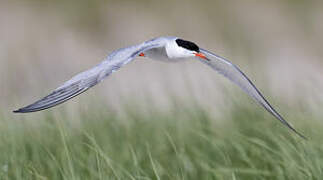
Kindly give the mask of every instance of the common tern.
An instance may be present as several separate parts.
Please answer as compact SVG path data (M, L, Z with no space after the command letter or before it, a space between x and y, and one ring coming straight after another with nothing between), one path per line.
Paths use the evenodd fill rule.
M27 106L14 111L16 113L25 113L38 111L53 107L66 101L84 92L101 81L112 73L133 60L138 56L144 56L152 59L173 62L194 58L207 65L230 80L237 85L277 119L282 123L301 137L305 139L307 138L297 131L274 109L250 80L238 67L226 59L199 47L195 43L175 37L168 36L166 37L160 37L149 40L137 45L131 46L114 51L105 58L101 63L90 69L76 75L55 90L47 96Z

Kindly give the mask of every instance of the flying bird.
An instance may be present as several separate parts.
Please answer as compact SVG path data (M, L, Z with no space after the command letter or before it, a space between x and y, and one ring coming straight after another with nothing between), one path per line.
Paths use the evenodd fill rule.
M193 58L207 65L230 80L237 85L277 119L282 123L301 137L305 139L307 138L297 131L274 109L250 80L238 67L226 59L204 49L200 48L195 43L175 37L159 37L144 42L140 44L131 46L114 51L105 58L101 63L90 69L76 75L56 89L47 96L27 106L14 111L16 113L25 113L38 111L50 108L66 101L84 92L101 81L108 76L133 60L138 56L142 56L157 60L172 62L180 61Z

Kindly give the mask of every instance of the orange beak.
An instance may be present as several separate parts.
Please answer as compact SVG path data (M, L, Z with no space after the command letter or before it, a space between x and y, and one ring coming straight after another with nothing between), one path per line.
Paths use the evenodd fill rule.
M144 57L146 55L144 53L140 53L139 56Z
M199 57L203 59L207 60L206 56L202 53L195 53L195 56Z

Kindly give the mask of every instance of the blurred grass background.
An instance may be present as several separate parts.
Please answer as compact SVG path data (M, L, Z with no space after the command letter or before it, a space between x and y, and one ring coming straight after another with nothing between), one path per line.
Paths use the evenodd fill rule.
M169 1L129 1L70 0L44 1L37 0L11 1L1 0L0 8L0 179L294 179L321 179L323 170L322 122L323 88L322 73L323 5L321 1L292 0L272 1L236 0L222 1ZM42 112L22 115L12 114L12 110L32 102L45 95L75 74L97 64L111 51L155 37L166 35L179 36L227 58L237 65L251 78L272 104L285 118L308 137L310 141L303 141L278 122L236 87L206 66L194 61L172 64L140 59L128 65L91 90L61 106Z

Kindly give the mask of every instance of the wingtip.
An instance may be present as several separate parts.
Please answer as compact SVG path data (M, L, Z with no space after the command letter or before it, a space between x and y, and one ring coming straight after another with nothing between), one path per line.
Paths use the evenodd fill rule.
M309 140L307 137L300 133L297 133L300 137L307 141Z
M16 113L26 113L31 112L27 110L29 109L19 108L21 109L18 109L11 112Z
M291 126L288 124L287 126L293 131L301 138L304 140L307 140L305 141L309 140L306 136L299 132Z
M18 110L14 110L11 112L16 113L22 113L23 112L22 109L16 109Z

